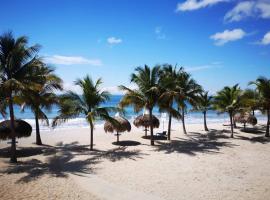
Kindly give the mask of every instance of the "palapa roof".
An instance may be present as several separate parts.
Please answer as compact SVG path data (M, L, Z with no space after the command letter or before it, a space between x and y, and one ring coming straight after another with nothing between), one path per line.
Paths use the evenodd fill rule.
M255 125L257 124L257 118L251 114L249 113L237 113L234 117L235 122L242 123L248 123L254 126Z
M19 138L23 137L27 137L31 136L32 130L32 129L31 125L26 122L22 120L15 120L15 129L16 137ZM0 123L0 139L4 140L11 139L11 135L10 120L6 120L1 122Z
M123 132L127 131L129 132L131 130L131 126L129 121L126 119L122 117L118 116L114 117L114 119L119 123L117 124L118 123L113 123L109 121L106 121L104 125L104 128L105 132L115 132L113 131L119 132Z
M136 127L150 127L151 122L150 119L150 114L143 114L145 115L140 115L137 117L135 119L133 123ZM159 128L160 122L159 124L159 120L156 116L152 115L152 123L154 128Z

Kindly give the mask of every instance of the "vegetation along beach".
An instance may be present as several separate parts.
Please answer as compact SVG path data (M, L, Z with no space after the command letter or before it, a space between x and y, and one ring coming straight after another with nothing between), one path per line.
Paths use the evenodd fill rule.
M211 200L265 200L270 198L270 67L270 31L267 27L270 17L269 0L247 0L243 1L223 0L133 1L82 1L63 0L55 1L26 1L13 0L2 3L3 12L0 25L0 199L7 200L37 199L90 200L121 200L134 199L157 200Z

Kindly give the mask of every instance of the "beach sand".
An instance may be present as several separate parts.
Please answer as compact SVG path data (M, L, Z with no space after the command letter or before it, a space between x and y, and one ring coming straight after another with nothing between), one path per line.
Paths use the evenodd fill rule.
M55 130L42 132L43 146L34 146L35 136L34 132L30 138L20 139L18 145L19 165L12 165L8 163L7 146L7 141L0 141L0 199L90 199L119 200L126 199L173 200L190 199L255 200L267 200L270 195L270 140L264 138L264 133L259 131L252 133L245 133L236 128L235 138L230 138L229 127L218 124L209 124L209 133L204 132L202 124L187 124L188 135L184 135L180 123L174 123L171 142L164 140L157 140L155 146L150 146L150 141L142 138L144 132L140 129L133 127L131 133L125 133L120 136L120 141L124 141L121 146L113 145L117 138L112 134L105 133L102 126L96 126L94 134L95 151L89 152L89 142L90 130L86 128ZM155 132L161 132L163 128L155 129Z

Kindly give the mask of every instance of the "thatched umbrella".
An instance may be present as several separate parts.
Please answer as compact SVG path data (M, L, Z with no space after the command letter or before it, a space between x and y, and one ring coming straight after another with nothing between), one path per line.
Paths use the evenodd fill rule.
M234 117L234 121L238 123L242 123L244 124L244 128L246 127L246 123L248 123L254 126L255 125L257 124L257 118L251 114L249 113L237 113Z
M15 120L15 129L16 137L19 138L23 137L27 137L31 136L32 130L32 129L31 125L26 122L22 120ZM0 123L0 139L4 140L11 139L11 130L10 125L11 127L10 120L6 120L1 122Z
M128 133L131 129L131 126L129 121L126 119L122 117L118 116L117 116L113 118L115 119L113 120L117 121L114 123L110 121L106 121L104 125L104 128L105 132L109 132L113 133L115 130L117 134L116 133L117 139L117 144L119 141L119 133L122 132L128 131Z
M144 132L145 130L145 136L147 136L147 128L149 128L151 124L150 118L150 114L145 114L141 115L138 115L140 116L136 117L133 123L136 127L145 127ZM153 128L159 128L160 122L159 124L159 120L156 116L152 115L152 120Z

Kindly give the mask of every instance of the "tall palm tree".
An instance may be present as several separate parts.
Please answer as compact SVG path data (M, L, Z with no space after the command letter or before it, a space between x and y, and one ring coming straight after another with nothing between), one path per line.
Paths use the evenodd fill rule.
M208 91L206 92L204 91L199 94L198 100L195 106L195 110L202 111L204 118L204 127L205 131L209 131L208 130L206 119L206 115L208 110L212 109L212 98L214 97L210 96L209 97Z
M221 90L217 92L216 96L214 96L213 106L215 110L219 111L221 113L227 112L228 113L230 118L231 134L231 138L233 138L234 129L233 120L233 116L239 107L240 97L241 92L240 88L237 84L232 87L228 87L228 86L225 87Z
M40 137L39 119L41 119L45 121L48 126L49 126L49 121L47 116L44 110L49 111L47 112L51 111L53 105L56 105L58 102L58 98L56 94L55 95L55 90L62 90L62 81L58 76L54 74L54 69L49 67L44 64L39 68L39 74L43 74L44 78L39 88L38 87L33 89L30 88L23 91L19 94L15 100L16 101L22 105L22 109L23 111L25 107L29 107L32 111L34 113L36 126L36 144L38 145L42 145L41 136Z
M171 136L171 122L173 117L177 119L181 119L181 115L174 105L176 99L179 95L180 89L179 90L179 85L177 83L177 78L178 74L182 72L183 68L178 69L177 71L176 66L174 68L172 65L166 64L164 64L160 72L160 78L159 82L160 88L160 97L158 102L160 110L160 111L164 111L168 113L169 117L168 126L168 135L167 139L170 140Z
M115 111L115 109L111 107L101 107L101 104L107 102L110 98L110 94L106 91L101 91L101 85L103 80L99 79L95 82L87 75L85 78L75 81L75 85L79 86L82 90L82 95L77 95L79 94L69 91L64 94L60 96L60 100L59 105L60 107L59 114L53 121L53 127L60 123L72 118L75 118L81 115L84 115L87 121L90 125L90 150L93 150L93 138L94 124L95 120L99 119L103 119L114 122L113 118L110 117L109 114L110 111Z
M179 95L177 98L177 102L178 108L181 112L181 116L183 129L183 131L186 135L187 133L185 125L185 114L187 111L187 109L188 103L193 106L195 106L197 101L198 101L198 94L200 94L202 90L202 88L191 76L191 75L183 70L182 69L182 73L179 73L177 78L177 82L179 89Z
M158 86L159 79L159 75L160 67L158 66L153 67L152 69L146 65L143 67L137 67L135 70L135 74L134 72L131 76L131 82L137 84L135 85L139 88L137 89L131 89L127 87L123 86L119 86L120 89L126 92L122 99L121 98L120 107L124 107L130 105L134 107L135 112L138 112L145 108L149 111L150 119L150 121L152 121L153 111L154 106L157 104L159 97L159 84ZM154 145L153 130L153 126L151 123L150 127L151 139L151 145Z
M270 119L270 79L268 79L264 77L258 77L256 81L252 82L249 83L252 84L256 85L257 89L259 93L259 99L260 105L263 111L265 111L267 116L267 121L266 132L265 136L268 137L269 137L269 133Z
M35 56L35 55L39 49L39 45L36 45L28 47L28 41L25 36L14 38L11 32L7 32L0 36L0 79L3 85L6 95L9 106L9 114L11 122L11 135L12 139L11 144L11 155L10 162L17 162L16 151L16 141L14 125L15 115L14 117L13 100L13 95L17 92L25 88L32 86L34 87L36 82L41 78L38 76L33 76L35 69L35 65L40 62Z

